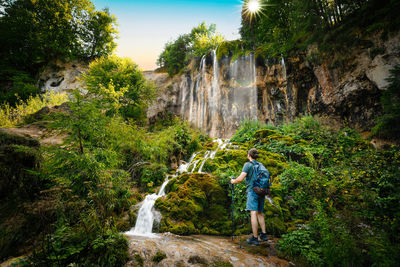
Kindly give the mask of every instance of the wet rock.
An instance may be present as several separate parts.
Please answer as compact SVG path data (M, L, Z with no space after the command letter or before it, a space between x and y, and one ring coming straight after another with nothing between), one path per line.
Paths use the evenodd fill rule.
M231 239L226 237L197 235L195 236L185 237L168 234L161 234L158 238L150 239L142 237L129 236L130 250L131 259L126 266L214 266L218 267L239 266L289 266L288 262L272 255L272 253L258 254L253 254L243 248L239 248L238 243L234 243ZM162 259L159 263L155 263L152 259L159 249L165 252L166 258ZM143 265L137 265L141 258L143 261ZM269 249L263 246L262 250Z
M192 255L194 256L190 256L188 262L192 264L206 264L209 262L206 259L198 255Z

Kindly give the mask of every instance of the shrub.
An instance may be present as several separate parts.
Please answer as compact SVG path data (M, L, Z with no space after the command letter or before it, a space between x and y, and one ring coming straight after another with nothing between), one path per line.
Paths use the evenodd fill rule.
M60 105L68 100L67 94L61 94L53 92L48 92L43 95L30 96L26 101L19 100L15 105L15 107L10 106L7 102L0 107L0 127L14 127L24 122L24 119L29 115L34 113L38 111L44 107L49 106Z

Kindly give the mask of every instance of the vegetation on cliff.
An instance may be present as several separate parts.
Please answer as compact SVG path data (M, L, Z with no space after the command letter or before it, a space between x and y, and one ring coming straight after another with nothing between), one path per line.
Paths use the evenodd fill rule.
M389 139L393 139L398 141L400 136L400 64L391 70L391 74L388 80L390 84L389 85L387 90L382 93L381 101L383 108L383 115L378 118L378 122L376 126L372 129L372 134L376 136Z
M216 48L224 39L222 35L216 32L216 25L212 24L208 26L203 22L192 29L190 33L181 35L173 42L169 42L165 45L164 49L157 60L157 63L161 70L167 71L170 76L172 76L179 73L184 70L192 58L198 58L206 54L211 50Z
M297 0L272 0L265 3L259 15L252 19L243 14L242 18L241 37L249 49L261 46L268 56L275 57L285 56L298 50L306 50L310 44L316 44L321 52L332 54L336 52L341 53L346 49L356 46L363 47L370 47L371 42L365 39L370 33L379 33L384 40L390 32L397 31L400 27L400 21L396 13L400 6L398 1L392 0L349 1L309 0L305 1Z

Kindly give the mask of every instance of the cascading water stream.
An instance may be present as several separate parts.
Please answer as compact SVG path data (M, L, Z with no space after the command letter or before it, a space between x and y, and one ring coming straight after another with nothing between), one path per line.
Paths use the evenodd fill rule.
M282 55L281 61L282 71L284 80L286 81L287 79L287 72L284 58L283 57Z
M137 220L134 228L124 234L130 235L141 236L152 237L156 237L152 234L152 230L154 221L154 216L153 207L157 199L165 195L165 187L169 181L168 176L159 190L158 194L147 195L143 203L138 212Z

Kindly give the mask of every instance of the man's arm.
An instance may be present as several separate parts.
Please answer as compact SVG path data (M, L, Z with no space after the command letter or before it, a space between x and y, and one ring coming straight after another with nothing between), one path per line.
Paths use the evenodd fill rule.
M247 175L247 174L246 172L242 172L236 179L231 179L231 183L234 184L242 182Z

